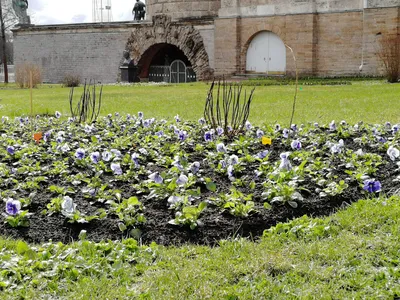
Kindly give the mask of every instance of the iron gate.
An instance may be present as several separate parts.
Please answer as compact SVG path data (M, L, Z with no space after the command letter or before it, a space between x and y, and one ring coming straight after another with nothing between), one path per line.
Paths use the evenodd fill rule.
M196 75L192 67L186 67L184 63L180 60L174 60L170 66L164 66L156 65L150 66L149 71L149 81L154 82L182 83L188 82L192 82L196 81Z

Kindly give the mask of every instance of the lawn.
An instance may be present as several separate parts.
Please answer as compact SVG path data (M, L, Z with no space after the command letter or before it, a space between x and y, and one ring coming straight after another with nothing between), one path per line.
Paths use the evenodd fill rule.
M24 298L99 299L284 299L378 298L393 299L400 296L399 244L398 239L400 221L398 152L399 144L397 95L400 87L377 81L356 81L344 86L300 86L294 123L312 123L292 130L288 139L283 128L289 126L294 86L257 87L250 120L253 125L261 125L265 136L272 138L272 145L262 145L257 127L247 128L243 138L230 140L213 133L210 141L205 128L195 124L202 115L204 100L209 86L204 83L170 86L105 86L102 116L119 110L120 116L105 117L92 129L67 124L65 119L40 119L33 125L11 118L21 114L29 114L28 92L8 87L0 90L2 114L12 117L1 126L0 170L3 202L10 196L21 200L23 207L35 212L32 223L54 218L47 229L37 228L39 238L53 231L54 242L33 244L6 237L32 237L32 229L13 229L7 223L0 226L5 237L0 242L0 286L6 299ZM80 227L79 220L104 224L103 237L113 236L115 222L129 228L142 228L138 216L149 207L157 211L159 223L169 222L158 207L168 198L169 211L176 212L175 224L152 234L152 238L134 240L118 233L118 241L91 242L102 237L101 233L92 234L92 227ZM53 115L56 110L68 117L68 89L55 86L44 86L34 90L35 113ZM241 239L242 228L251 225L246 220L269 220L271 212L281 215L277 222L296 216L296 211L310 214ZM34 127L55 130L47 136L50 142L26 143ZM173 227L183 234L174 236L182 244L186 235L193 244L184 246L162 246ZM198 219L185 220L185 208L198 209L202 203L208 204ZM114 167L95 155L113 147L122 152L121 158L115 151L109 154L114 161ZM147 126L149 119L126 119L126 112L136 116L136 111L143 111L145 118L157 118ZM314 216L330 212L334 207L340 211L331 216L318 218ZM92 195L89 188L101 186L102 195ZM86 198L104 210L89 210ZM128 196L134 190L144 207ZM200 162L199 170L193 171L193 157ZM66 205L66 195L72 196L76 204ZM57 241L72 241L62 237L67 235L76 241L65 245ZM160 184L153 178L162 175L167 184ZM221 231L203 234L212 225ZM225 240L208 242L215 235ZM70 231L59 233L59 224ZM229 227L227 220L236 220L237 224ZM174 118L178 113L182 121L176 123ZM275 122L281 123L282 129L276 130ZM75 188L83 186L85 191L75 192ZM228 172L222 160L232 168ZM148 220L154 226L158 218ZM201 243L213 246L196 245L196 239ZM161 118L168 118L166 126ZM149 243L157 239L159 245Z
M294 122L299 124L309 122L327 123L333 120L339 121L344 119L351 124L362 120L367 123L383 123L387 121L394 123L399 121L400 102L398 100L400 93L400 86L386 83L382 79L372 81L353 81L351 85L339 86L317 86L300 85L299 90L297 107ZM101 112L104 116L111 112L132 113L143 111L147 116L171 119L178 113L184 120L196 120L202 116L206 96L210 85L206 83L193 83L189 84L158 86L103 86L103 103ZM249 121L260 126L262 123L289 122L293 100L294 86L256 86L254 100ZM53 114L57 109L64 115L70 114L69 107L69 97L70 89L61 87L57 85L43 85L33 91L34 114ZM6 88L0 86L0 110L2 115L6 115L11 117L30 114L30 93L27 89L22 90L12 86ZM83 87L75 89L76 100L80 97ZM252 88L245 87L248 93Z

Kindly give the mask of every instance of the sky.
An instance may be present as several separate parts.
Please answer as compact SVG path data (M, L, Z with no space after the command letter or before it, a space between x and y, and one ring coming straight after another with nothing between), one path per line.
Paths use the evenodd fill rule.
M31 23L37 25L55 24L78 23L92 22L92 9L94 0L68 0L64 1L60 0L29 0L29 4L28 13L31 17ZM135 0L98 0L94 2L100 3L102 1L103 8L111 2L112 21L128 21L133 19L131 12L135 2ZM104 20L106 20L106 14L104 14Z

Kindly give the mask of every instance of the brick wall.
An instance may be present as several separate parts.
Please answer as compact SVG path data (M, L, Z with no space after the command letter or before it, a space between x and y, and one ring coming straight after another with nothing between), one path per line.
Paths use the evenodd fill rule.
M247 47L253 38L259 31L270 31L278 35L282 41L293 49L297 60L297 65L300 75L330 76L379 75L383 74L383 66L376 54L378 45L377 40L377 33L386 34L400 31L400 7L378 8L337 13L282 15L259 17L222 18L215 20L215 57L216 75L245 73ZM286 52L287 74L293 75L295 71L291 51ZM362 61L364 57L364 64L361 74L359 70ZM233 32L227 36L226 32ZM239 51L240 55L234 55ZM233 33L237 30L237 35Z

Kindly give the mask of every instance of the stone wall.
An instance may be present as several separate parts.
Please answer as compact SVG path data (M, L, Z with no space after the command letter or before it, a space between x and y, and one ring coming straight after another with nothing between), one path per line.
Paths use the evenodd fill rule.
M63 26L37 26L30 29L22 29L18 31L14 31L14 53L15 65L21 64L25 62L29 62L37 64L41 66L43 73L43 81L48 82L57 83L62 81L66 75L80 75L82 80L87 79L91 79L105 83L110 82L116 82L119 76L119 66L126 43L130 35L131 29L125 25L117 27L107 26L91 26L86 24L81 26L77 25Z
M297 67L300 75L329 76L380 75L383 71L383 66L376 54L378 45L377 39L381 35L389 33L400 32L400 7L379 8L337 13L280 15L261 17L221 18L215 20L215 55L216 65L215 75L243 74L245 70L247 49L253 37L260 31L270 31L276 34L288 45L293 49L297 60ZM296 73L291 52L287 51L286 58L288 76ZM237 30L237 34L226 35L226 32ZM358 69L363 62L362 73Z
M43 82L60 83L66 75L78 75L83 79L91 79L105 83L115 82L119 80L123 49L129 49L136 63L140 61L146 61L146 57L142 57L152 45L160 43L168 43L176 46L183 51L191 63L198 79L209 77L213 72L209 65L214 65L214 27L212 21L192 23L172 23L170 18L154 17L152 22L137 23L133 22L101 24L81 24L38 26L23 28L14 31L14 57L16 65L26 62L35 63L43 69Z
M147 0L147 12L150 19L154 16L162 14L170 16L174 20L178 20L184 18L214 17L217 16L221 1L219 0L153 0Z
M221 8L219 11L219 17L230 17L239 16L246 17L279 15L296 14L323 13L341 12L358 11L364 8L373 8L392 7L400 5L400 0L221 0Z

